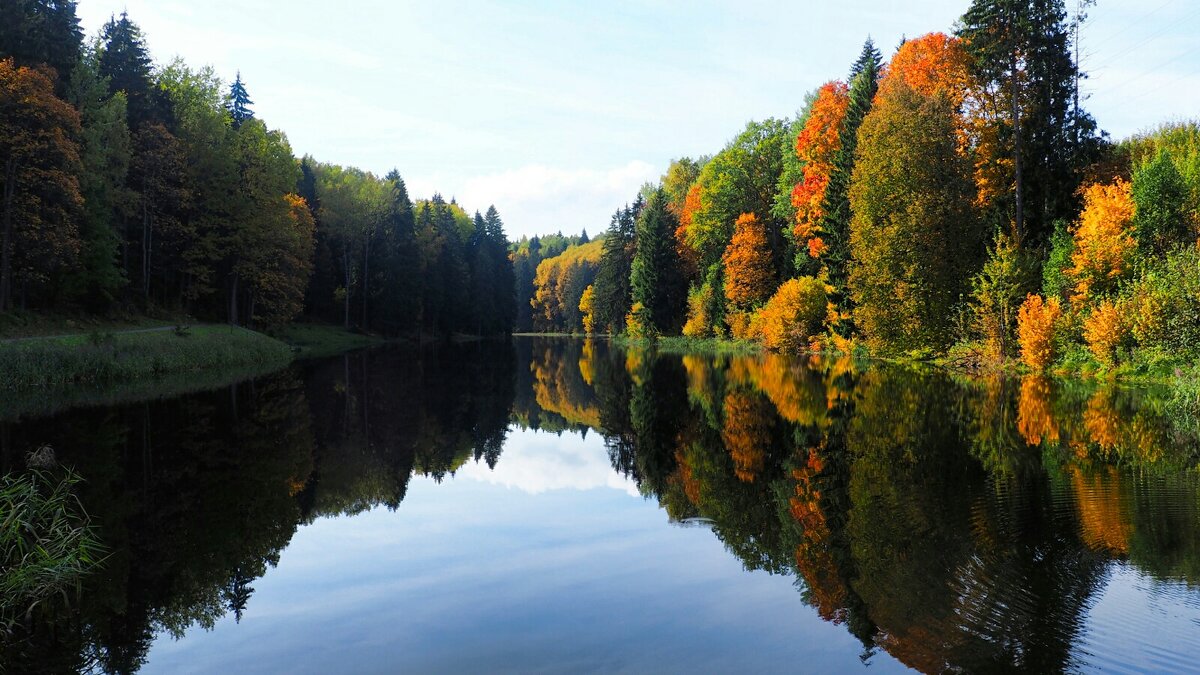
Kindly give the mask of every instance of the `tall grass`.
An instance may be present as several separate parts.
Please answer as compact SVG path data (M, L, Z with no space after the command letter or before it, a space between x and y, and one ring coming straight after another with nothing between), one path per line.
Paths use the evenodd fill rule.
M221 326L202 326L186 330L118 334L96 333L89 335L6 342L0 343L0 391L75 385L102 385L204 370L266 365L285 366L293 355L287 345L261 334L244 329Z
M72 491L81 478L68 469L31 468L24 472L10 474L0 478L0 588L0 629L8 632L15 623L29 616L39 605L59 596L69 600L68 591L74 587L77 593L81 578L100 563L103 551L85 512Z

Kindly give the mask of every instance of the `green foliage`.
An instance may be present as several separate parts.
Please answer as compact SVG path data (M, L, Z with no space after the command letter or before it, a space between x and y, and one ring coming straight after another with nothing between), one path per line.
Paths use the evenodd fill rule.
M1035 267L1029 255L1006 234L999 233L981 270L972 279L972 297L973 329L976 336L982 341L988 358L994 361L1001 361L1016 355L1018 346L1016 335L1018 311L1027 296L1035 286Z
M1160 149L1153 157L1136 168L1133 175L1132 189L1136 210L1134 221L1135 232L1141 251L1147 255L1161 256L1177 245L1196 241L1188 210L1188 189L1183 177L1167 152Z
M859 154L851 186L851 204L854 214L851 229L851 249L854 259L849 284L856 307L856 324L874 349L904 352L921 348L944 349L952 340L952 309L968 291L971 272L981 253L981 227L972 206L974 191L969 164L956 148L953 113L946 99L923 96L900 84L877 101L860 129Z
M1074 239L1069 231L1065 221L1060 220L1055 222L1054 230L1050 240L1050 247L1047 258L1043 266L1043 280L1042 287L1043 293L1047 298L1056 297L1065 302L1070 296L1074 283L1069 274L1072 264L1072 258L1074 251Z
M625 327L625 318L632 305L630 279L637 239L636 225L644 205L640 198L632 206L628 205L614 213L609 227L604 236L602 253L594 284L593 311L594 325L598 332L619 333Z
M637 219L636 233L637 247L631 264L630 279L630 291L633 307L642 307L636 317L641 325L652 329L659 334L676 332L681 328L686 295L686 284L675 244L674 233L679 223L668 207L666 192L660 188L649 200Z

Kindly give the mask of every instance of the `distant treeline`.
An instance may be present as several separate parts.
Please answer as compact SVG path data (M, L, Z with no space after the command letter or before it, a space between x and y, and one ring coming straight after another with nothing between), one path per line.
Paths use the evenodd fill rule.
M379 177L364 171L295 158L285 135L255 117L251 98L239 75L227 88L210 67L192 68L177 59L163 66L152 64L142 32L126 14L111 18L94 41L84 42L73 0L11 0L0 7L0 313L16 310L113 312L172 311L239 324L272 326L303 316L386 333L501 333L509 331L515 315L512 271L503 224L494 207L473 216L438 195L414 204L398 171Z

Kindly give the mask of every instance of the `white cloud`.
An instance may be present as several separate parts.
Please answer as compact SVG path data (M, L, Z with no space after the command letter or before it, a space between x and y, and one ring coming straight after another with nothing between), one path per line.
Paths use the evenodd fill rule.
M533 164L510 170L467 178L455 192L443 185L438 187L444 194L451 193L468 208L481 210L494 203L501 212L510 238L517 239L522 235L547 234L560 230L567 234L577 233L586 227L592 236L606 228L612 213L622 205L633 200L643 183L657 179L663 170L643 161L635 160L624 165L606 169L564 168Z
M503 452L494 470L481 462L468 463L455 473L455 478L464 478L517 489L530 494L538 494L553 490L586 490L600 488L616 489L632 496L640 496L636 485L630 480L614 471L599 434L591 434L585 439L573 434L557 435L529 430L512 430L509 435Z

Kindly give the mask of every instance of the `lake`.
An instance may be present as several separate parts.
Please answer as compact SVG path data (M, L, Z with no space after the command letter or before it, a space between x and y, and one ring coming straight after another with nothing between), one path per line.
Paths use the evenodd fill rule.
M801 672L1190 671L1200 653L1200 433L1168 392L1031 379L961 378L927 368L776 356L659 355L592 340L522 338L423 349L388 347L317 361L220 389L143 402L0 416L0 469L20 469L27 451L47 445L83 478L77 493L109 555L102 569L85 578L70 603L42 607L18 626L0 652L9 672L217 673L443 672Z

